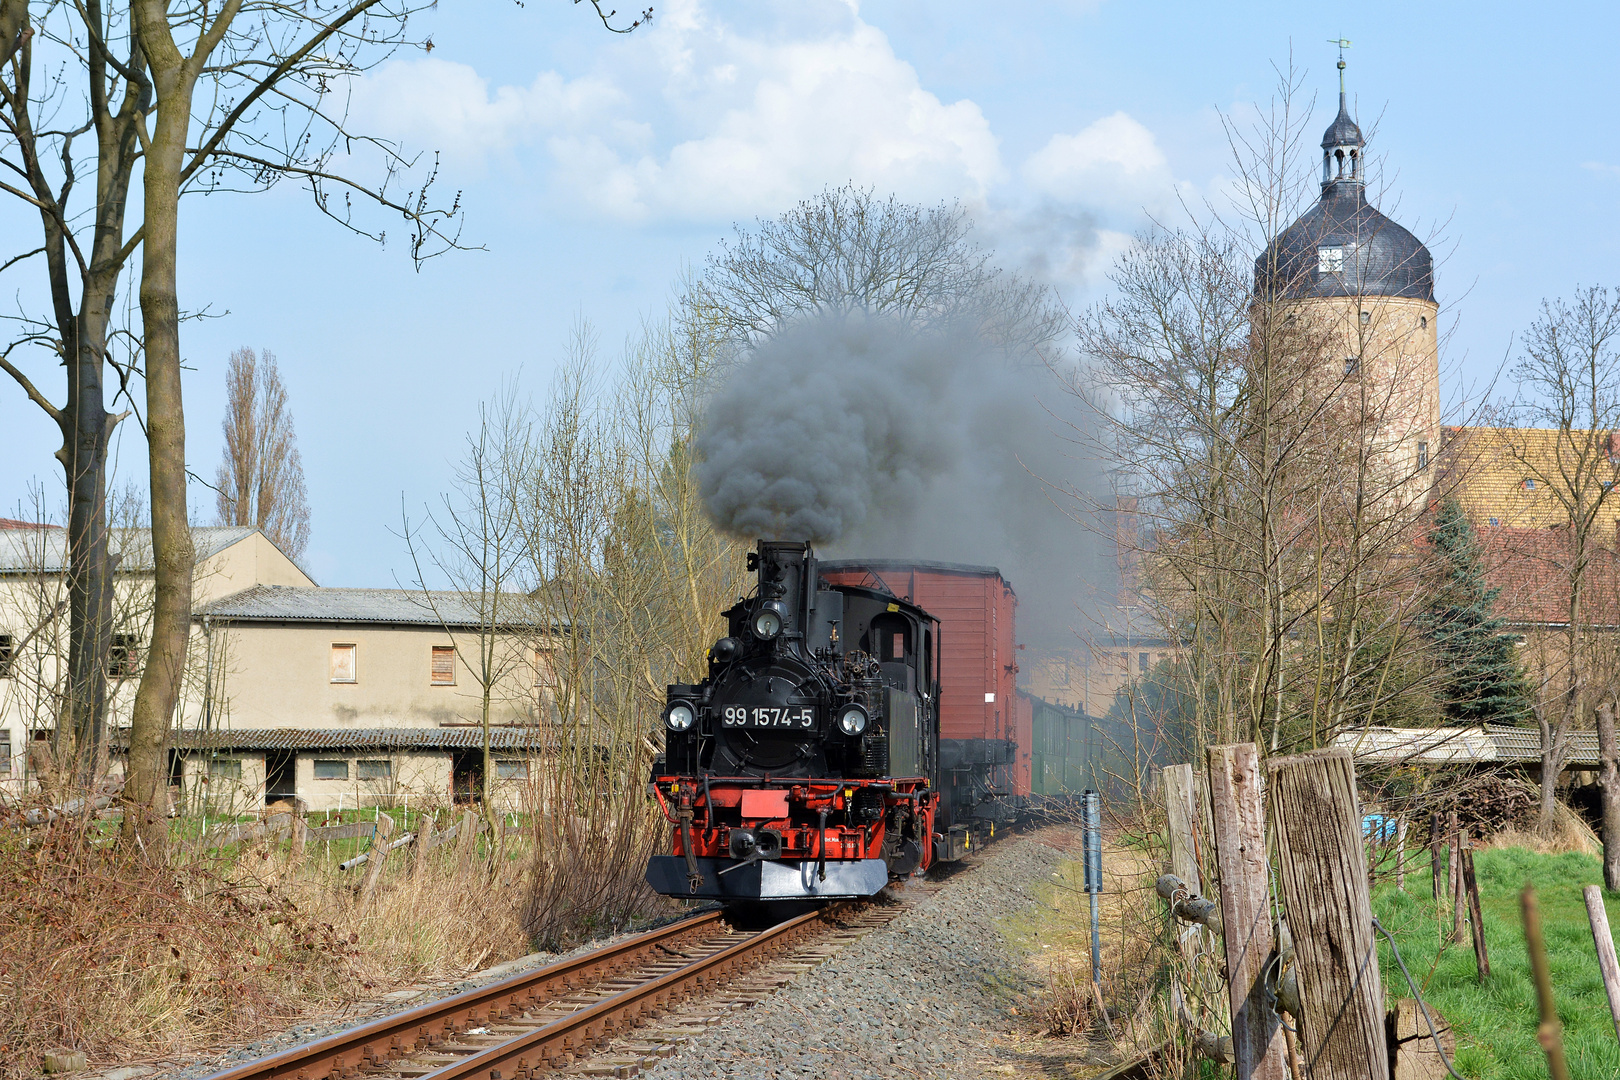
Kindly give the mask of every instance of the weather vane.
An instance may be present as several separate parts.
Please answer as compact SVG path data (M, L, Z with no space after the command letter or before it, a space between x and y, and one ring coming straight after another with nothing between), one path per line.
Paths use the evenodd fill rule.
M1337 66L1339 73L1341 94L1344 94L1344 72L1346 65L1344 58L1344 50L1352 45L1350 39L1342 38L1328 39L1330 44L1337 45L1339 52Z

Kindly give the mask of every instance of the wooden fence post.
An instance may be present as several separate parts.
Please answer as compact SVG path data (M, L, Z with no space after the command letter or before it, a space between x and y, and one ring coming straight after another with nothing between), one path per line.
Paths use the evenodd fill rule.
M1165 767L1160 773L1167 814L1167 836L1172 873L1182 881L1190 891L1199 895L1202 890L1194 833L1197 816L1194 790L1194 772L1190 763ZM1195 925L1178 925L1173 922L1179 950L1190 969L1195 962L1199 947L1201 930Z
M1462 941L1463 937L1463 877L1461 861L1456 854L1456 832L1460 826L1456 823L1456 810L1445 815L1445 894L1452 904L1452 929L1445 929L1445 910L1440 910L1440 942Z
M1454 812L1451 816L1452 833L1449 877L1452 884L1452 920L1451 941L1459 943L1462 939L1466 900L1466 890L1463 878L1463 852L1466 845L1466 830L1458 826Z
M1595 885L1584 887L1583 893L1601 972L1617 1036L1620 1039L1620 960L1617 960L1615 945L1608 921L1600 887Z
M1538 903L1533 885L1527 883L1521 894L1521 905L1527 949L1537 994L1538 1010L1541 1022L1537 1032L1537 1038L1547 1058L1551 1080L1571 1080L1562 1038L1562 1025L1557 1015L1551 975L1543 936Z
M483 823L481 817L470 809L463 813L459 826L457 842L458 873L464 874L469 870L476 845L476 839Z
M1256 746L1250 743L1208 748L1208 774L1228 974L1236 1080L1287 1080L1283 1034L1264 981L1275 942L1270 907L1263 799Z
M1604 878L1605 887L1613 891L1620 891L1620 750L1617 746L1614 712L1615 704L1605 702L1594 710L1599 743L1601 816Z
M1463 890L1466 900L1479 981L1484 982L1490 975L1490 965L1484 935L1482 920L1482 908L1479 896L1472 855L1472 846L1464 829L1459 833Z
M1167 835L1172 873L1181 879L1193 891L1202 893L1202 883L1197 864L1196 842L1193 835L1198 814L1194 794L1194 773L1191 764L1167 766L1161 773L1167 816Z
M372 895L379 881L389 853L389 840L395 828L395 823L391 816L379 811L376 820L376 832L368 850L367 871L362 890L362 896L368 898Z
M1202 888L1206 895L1218 896L1220 889L1220 873L1217 859L1213 849L1214 839L1213 813L1208 772L1207 768L1194 772L1194 795L1198 816L1199 827L1195 832L1197 858L1202 878Z
M413 864L412 871L413 875L421 875L425 869L428 852L432 846L431 842L435 827L435 820L433 814L422 812L419 816L415 858Z
M1405 862L1408 831L1408 817L1403 814L1397 817L1396 840L1396 881L1398 891L1405 892Z
M289 861L294 865L301 865L304 859L308 830L308 826L302 814L295 814L292 819L292 828Z
M1433 899L1437 905L1441 897L1442 849L1442 815L1433 811L1430 815L1430 826L1429 849L1431 857L1431 868Z
M1268 763L1269 804L1279 846L1279 878L1295 948L1299 993L1304 1011L1298 1030L1312 1080L1363 1080L1387 1077L1388 1057L1382 981L1372 922L1368 872L1351 753L1337 747L1274 760Z

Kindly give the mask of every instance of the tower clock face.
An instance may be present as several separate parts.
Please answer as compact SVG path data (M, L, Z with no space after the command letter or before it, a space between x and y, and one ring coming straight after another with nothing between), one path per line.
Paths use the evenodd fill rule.
M1341 273L1344 269L1344 248L1337 246L1323 246L1318 248L1318 273Z

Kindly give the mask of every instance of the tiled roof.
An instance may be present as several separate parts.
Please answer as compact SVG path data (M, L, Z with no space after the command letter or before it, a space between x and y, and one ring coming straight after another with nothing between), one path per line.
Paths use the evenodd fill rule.
M305 751L440 750L482 748L484 735L480 727L447 728L301 729L253 729L208 732L184 731L171 735L171 746L184 750ZM490 730L490 748L501 751L536 750L543 748L543 734L536 729L496 727ZM127 747L128 729L119 729L112 743L119 748Z
M1541 757L1540 736L1536 729L1487 725L1486 729L1497 745L1498 760L1507 761L1530 761L1539 762ZM1580 765L1598 766L1599 760L1596 731L1575 731L1570 733L1571 751L1565 767Z
M1494 526L1535 528L1559 524L1567 520L1567 513L1544 481L1565 471L1561 464L1590 451L1584 430L1565 435L1557 429L1517 427L1449 427L1443 431L1443 453L1438 461L1443 488L1451 485L1476 529ZM1599 526L1608 542L1613 542L1616 525L1620 520L1620 500L1605 509ZM1602 436L1602 441L1620 451L1620 440L1614 432Z
M1570 541L1569 529L1488 527L1477 530L1483 550L1486 578L1491 586L1500 589L1495 613L1517 626L1560 626L1568 624ZM1613 539L1604 535L1590 551L1583 595L1583 624L1594 627L1620 627L1620 557L1611 546Z
M457 592L436 591L425 594L420 590L304 587L257 585L199 608L196 615L239 622L328 622L467 627L483 625L476 602L470 602ZM503 624L516 625L542 621L542 613L533 598L523 594L502 595L498 613Z
M21 524L0 529L0 573L62 573L67 567L67 531L58 527ZM112 529L110 535L110 547L119 558L118 572L150 572L153 568L150 533L148 529ZM251 527L204 527L191 530L197 560L205 559L259 531Z

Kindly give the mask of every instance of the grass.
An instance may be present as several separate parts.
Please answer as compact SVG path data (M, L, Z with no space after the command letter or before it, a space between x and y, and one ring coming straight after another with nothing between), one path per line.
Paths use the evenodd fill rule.
M1386 884L1374 893L1374 909L1381 923L1395 936L1409 971L1430 1003L1453 1025L1458 1037L1457 1070L1471 1080L1543 1080L1548 1075L1545 1056L1535 1036L1539 1020L1522 925L1519 895L1526 881L1536 885L1559 1015L1572 1076L1578 1080L1609 1080L1620 1075L1620 1050L1597 963L1582 894L1583 886L1602 883L1600 859L1578 852L1543 854L1519 847L1476 850L1475 857L1491 976L1482 986L1477 979L1475 961L1465 925L1463 941L1441 950L1426 853L1414 859L1405 894ZM1381 938L1382 977L1390 999L1411 995L1405 980ZM1620 914L1620 894L1604 893L1612 931Z

